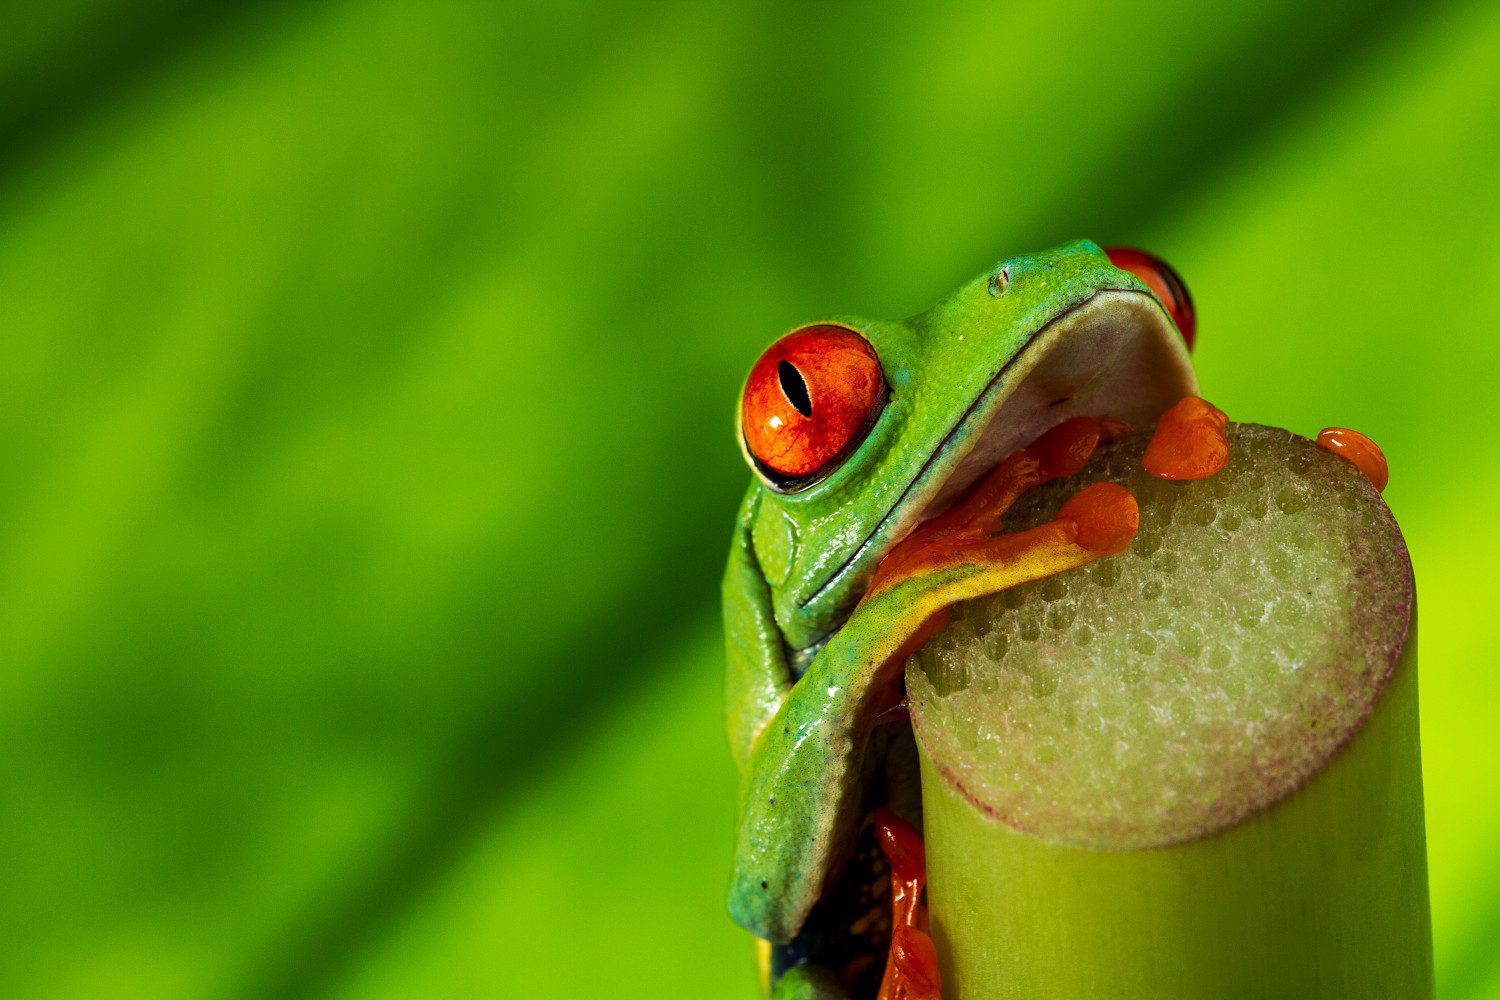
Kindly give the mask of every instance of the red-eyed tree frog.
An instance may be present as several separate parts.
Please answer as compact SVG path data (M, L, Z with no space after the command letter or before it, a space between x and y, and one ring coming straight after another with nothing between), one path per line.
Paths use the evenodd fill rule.
M727 646L726 721L733 755L742 773L738 834L729 906L733 919L762 939L776 998L874 996L891 931L887 886L869 816L882 806L921 829L915 757L901 689L904 657L933 631L947 605L1107 555L1118 497L1096 496L1024 545L996 538L987 557L876 578L881 559L919 526L989 488L991 471L1046 432L1076 417L1118 418L1142 427L1198 388L1188 356L1195 321L1185 287L1166 264L1140 251L1106 251L1080 240L1049 251L1005 260L926 313L894 322L835 316L797 328L765 350L741 392L739 443L754 476L738 515L723 586Z

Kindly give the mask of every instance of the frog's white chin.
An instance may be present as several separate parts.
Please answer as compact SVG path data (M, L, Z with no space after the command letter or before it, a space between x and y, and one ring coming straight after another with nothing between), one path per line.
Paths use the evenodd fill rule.
M911 527L946 510L976 482L1017 449L1025 447L1050 428L1077 415L1122 418L1139 429L1154 423L1163 412L1186 395L1198 395L1197 382L1183 341L1155 299L1135 291L1104 290L1049 324L1013 359L990 389L1000 400L970 448L913 521ZM1006 386L1016 387L1006 395Z

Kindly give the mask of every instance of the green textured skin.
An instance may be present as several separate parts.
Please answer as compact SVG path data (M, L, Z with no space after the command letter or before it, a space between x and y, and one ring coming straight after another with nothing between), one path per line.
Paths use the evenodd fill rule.
M739 832L729 906L735 920L763 939L785 943L795 936L849 843L859 815L859 778L867 734L900 670L881 667L927 617L976 582L956 578L895 587L850 616L882 555L905 534L1020 383L1006 368L1048 326L1109 290L1144 297L1152 306L1150 322L1171 331L1171 322L1138 278L1114 267L1096 244L1080 240L1048 252L1006 260L927 313L902 321L869 321L841 315L824 320L851 327L869 340L879 357L891 396L867 437L836 471L806 491L780 495L756 478L740 510L723 585L727 648L726 723L734 756L742 771ZM990 278L1004 267L1010 284L998 297L990 292ZM805 676L794 684L793 662L810 660ZM1190 368L1174 332L1172 341L1190 380Z

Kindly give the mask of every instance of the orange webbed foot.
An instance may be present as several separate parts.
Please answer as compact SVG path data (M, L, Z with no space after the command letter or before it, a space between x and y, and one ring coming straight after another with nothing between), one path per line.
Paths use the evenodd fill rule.
M1229 459L1229 449L1225 434L1227 416L1207 401L1197 396L1187 396L1162 415L1142 460L1145 469L1155 477L1171 480L1191 480L1205 478L1219 472Z
M1358 467L1371 482L1379 492L1383 492L1389 481L1388 465L1381 449L1367 436L1347 428L1330 427L1322 430L1315 441L1319 446L1346 459Z

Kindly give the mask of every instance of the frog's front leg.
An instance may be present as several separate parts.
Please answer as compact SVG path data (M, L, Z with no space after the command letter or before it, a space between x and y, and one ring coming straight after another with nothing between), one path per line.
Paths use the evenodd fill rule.
M723 582L723 596L726 628L725 721L733 758L742 773L755 743L783 702L793 683L781 634L773 613L770 589L758 565L751 540L751 528L761 497L753 489L741 506Z
M729 908L736 921L760 937L780 944L791 941L822 893L838 859L846 856L858 831L861 765L869 732L880 716L901 704L900 678L905 658L939 627L949 605L1083 565L1124 548L1134 536L1138 515L1133 497L1118 485L1103 483L1086 488L1069 501L1052 522L1024 532L992 538L959 530L931 538L923 547L903 553L898 569L883 575L789 693L752 749L741 786L739 831ZM1022 462L1012 473L1021 476L1031 467ZM1015 491L998 493L1013 500Z

